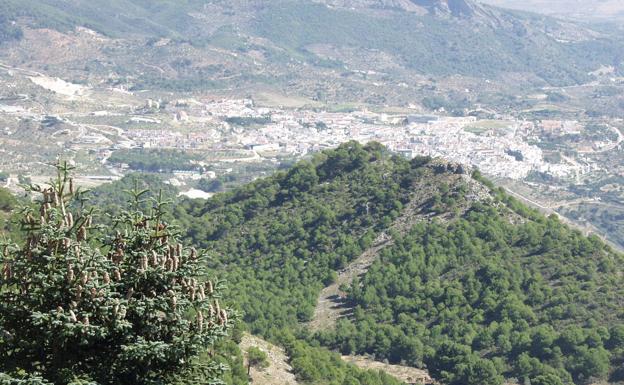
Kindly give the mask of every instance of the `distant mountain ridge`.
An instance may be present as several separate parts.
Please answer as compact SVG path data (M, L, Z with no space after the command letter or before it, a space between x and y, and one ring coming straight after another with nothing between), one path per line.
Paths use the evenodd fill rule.
M506 90L510 78L521 87L536 87L580 84L595 80L591 73L602 67L613 67L616 75L622 73L621 53L624 45L617 32L597 31L585 26L534 14L506 10L468 0L193 0L181 2L165 1L114 0L103 5L101 1L7 0L0 8L7 41L0 51L0 61L18 66L25 62L36 70L45 67L48 73L78 82L95 80L116 83L121 77L133 89L171 89L188 91L213 88L246 90L273 87L281 94L295 94L310 99L341 103L354 101L369 104L394 104L423 99L424 82L459 76L472 84L460 90L479 88L484 78ZM65 60L53 46L55 36L45 36L50 29L76 35L78 26L99 32L111 39L91 46L97 52L91 60L90 72L83 71L85 59L67 51ZM23 38L16 28L34 31ZM377 74L360 80L362 73ZM41 45L49 37L52 44ZM83 34L78 40L93 37Z
M349 8L367 7L371 8L388 9L399 9L410 12L415 12L421 14L446 15L451 15L457 17L470 17L484 10L480 4L470 0L317 0L317 2L324 3L328 5Z

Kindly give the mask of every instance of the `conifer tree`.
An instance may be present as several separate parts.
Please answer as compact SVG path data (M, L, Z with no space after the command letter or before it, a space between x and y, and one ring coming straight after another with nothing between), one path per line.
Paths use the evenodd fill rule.
M167 384L216 383L225 368L210 361L209 349L225 335L231 325L230 312L219 303L223 282L205 280L204 255L179 244L175 228L162 221L166 202L154 198L149 214L145 214L139 209L146 205L145 191L133 190L131 208L114 218L112 230L95 224L94 210L84 208L85 192L75 189L68 165L58 163L58 177L48 187L30 186L41 198L34 207L23 209L21 224L26 241L21 245L5 243L0 248L0 384L56 384Z

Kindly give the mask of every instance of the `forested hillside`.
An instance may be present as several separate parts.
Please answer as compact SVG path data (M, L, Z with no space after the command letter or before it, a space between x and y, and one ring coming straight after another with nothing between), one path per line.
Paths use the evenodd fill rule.
M501 385L505 379L540 385L587 384L597 381L622 381L624 356L624 288L621 282L623 258L596 237L587 237L561 223L556 217L545 217L514 200L476 173L469 175L463 167L428 158L403 159L374 143L365 146L352 142L316 155L287 170L208 200L179 200L168 217L175 220L187 243L208 248L208 271L218 288L226 290L233 306L243 313L244 328L284 346L299 382L306 384L394 384L396 380L380 372L363 371L341 361L335 353L367 355L377 360L427 369L433 377L448 385ZM345 304L354 311L334 325L312 333L307 329L322 288L334 282L338 273L370 248L381 234L393 241L376 246L375 260L365 274L343 287ZM156 178L136 175L94 190L91 204L113 214L124 199L124 190L146 187L158 190L163 183ZM220 359L234 368L225 378L227 384L245 384L241 352L229 339L218 348ZM18 203L8 194L1 196L4 219ZM175 190L167 188L162 196L175 199Z
M381 359L427 367L433 375L449 384L501 384L502 375L539 384L554 383L556 377L565 383L584 383L593 379L607 379L622 359L623 316L622 303L624 288L621 283L622 257L613 253L597 238L586 238L562 225L556 218L543 218L535 215L511 224L507 208L475 204L470 212L449 224L436 223L417 225L391 248L382 252L382 256L360 281L354 282L349 292L349 299L356 307L354 320L340 322L335 331L318 336L321 341L346 353L370 353ZM621 374L615 373L613 379L620 379Z
M327 346L346 354L370 354L380 360L427 368L435 378L449 384L502 384L504 378L535 384L584 384L596 380L619 380L624 344L622 257L595 237L588 238L557 221L527 208L490 185L491 193L480 197L472 179L460 168L423 157L410 161L392 155L379 146L350 143L298 164L291 169L204 202L187 201L177 206L174 214L188 231L188 240L208 248L213 257L209 266L226 281L252 332L283 341L284 332L306 338L305 322L309 321L321 288L332 282L338 272L369 246L376 235L390 226L419 194L427 194L410 229L404 236L394 233L395 244L381 251L381 256L365 275L346 288L350 305L356 307L352 317L339 321L336 328L307 336L309 342Z
M354 142L335 150L319 154L310 161L301 162L290 170L250 184L230 193L219 195L207 203L200 201L186 201L176 206L174 215L188 231L189 241L208 248L214 256L211 268L223 272L221 277L227 280L253 332L268 335L282 328L292 328L311 318L320 289L333 281L335 273L369 246L378 231L390 225L408 201L411 185L426 171L417 160L412 162L393 156L380 146L375 144L363 147Z

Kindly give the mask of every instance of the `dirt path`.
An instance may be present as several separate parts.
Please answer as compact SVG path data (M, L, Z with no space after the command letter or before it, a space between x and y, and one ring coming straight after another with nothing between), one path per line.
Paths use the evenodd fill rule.
M436 182L422 183L418 188L412 192L412 198L401 214L393 223L389 229L379 234L372 246L351 262L346 268L339 272L338 277L334 283L324 288L321 293L315 309L314 317L308 326L313 332L323 329L333 328L338 319L351 316L353 310L346 301L339 287L344 284L349 285L355 278L364 274L378 257L381 250L394 244L394 239L390 236L390 232L394 231L400 235L404 235L418 222L432 219L433 217L425 207L438 186ZM455 175L448 181L451 186L464 182L475 184L472 180L463 176Z
M256 347L268 354L269 365L266 369L262 370L251 369L250 375L253 385L298 385L291 367L288 363L288 358L283 349L268 342L260 338L245 333L240 344L240 347L246 357L247 350L251 347ZM245 358L245 366L247 364Z
M374 242L372 247L368 249L348 265L344 270L340 272L335 282L322 290L315 311L314 318L309 324L309 328L314 331L333 327L338 319L351 315L352 310L345 301L341 294L340 286L344 284L348 285L352 282L354 278L363 275L373 263L382 249L394 243L391 237L385 232L378 236Z

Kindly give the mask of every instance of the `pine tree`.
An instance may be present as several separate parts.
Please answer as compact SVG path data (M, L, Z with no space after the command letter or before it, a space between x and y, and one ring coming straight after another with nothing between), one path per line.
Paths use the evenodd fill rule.
M219 303L223 283L207 281L203 254L178 244L177 231L162 220L166 202L154 198L150 214L144 214L139 208L145 206L145 191L132 190L132 207L114 219L112 230L94 224L95 210L85 208L85 192L76 190L69 175L71 168L65 163L57 165L58 177L47 187L32 186L31 190L41 196L36 208L23 209L21 225L26 241L21 245L6 243L0 247L0 364L0 383L61 384L94 383L102 385L123 384L215 383L226 368L210 361L210 348L226 334L231 324L230 312Z

